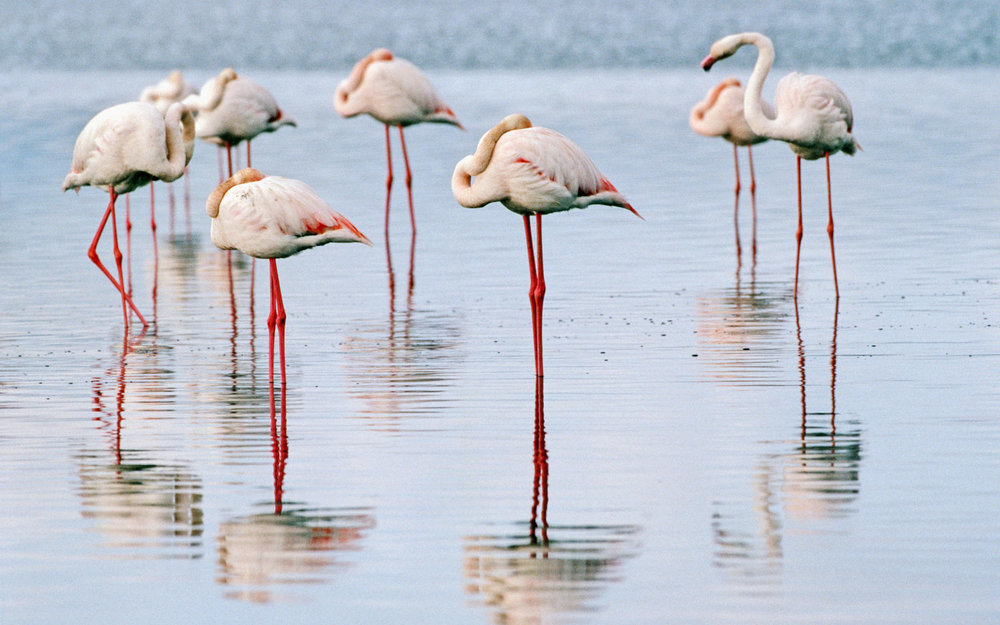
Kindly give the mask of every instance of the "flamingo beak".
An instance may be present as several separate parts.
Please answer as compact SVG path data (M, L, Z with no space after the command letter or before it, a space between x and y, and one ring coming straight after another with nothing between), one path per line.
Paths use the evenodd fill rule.
M709 55L702 61L701 66L704 71L708 72L717 59L716 59Z

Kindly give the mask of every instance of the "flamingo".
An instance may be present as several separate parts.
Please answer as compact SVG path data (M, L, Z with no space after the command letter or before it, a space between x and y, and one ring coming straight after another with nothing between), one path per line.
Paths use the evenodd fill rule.
M153 85L146 87L140 92L139 101L148 102L156 106L164 115L171 104L183 101L187 96L197 93L196 89L184 80L182 71L175 69L164 79ZM156 249L156 232L154 186L152 181L150 185L151 211L151 228L153 233L154 247L154 254L158 253ZM171 229L173 226L173 195L171 186L170 196L171 214ZM186 188L185 195L187 199L188 193Z
M796 266L793 298L797 299L797 290L802 232L801 159L814 160L824 158L826 162L828 209L828 231L836 296L839 300L839 289L836 270L829 156L840 151L852 156L860 147L852 134L853 114L849 99L836 84L822 76L791 73L780 80L776 88L774 113L769 115L764 109L761 95L764 82L775 58L773 42L761 33L748 32L726 36L712 44L709 55L701 63L706 72L718 61L730 57L743 45L754 45L759 53L744 96L744 114L752 130L759 135L786 142L796 155L798 214Z
M264 132L273 132L283 126L297 126L295 121L284 114L271 93L261 86L245 78L240 78L232 68L226 68L215 77L208 80L198 94L189 95L184 101L197 111L196 137L226 147L228 163L228 175L233 176L230 148L245 140L247 144L247 165L251 166L250 141Z
M752 246L754 258L756 254L756 215L755 192L756 187L751 146L767 141L767 137L755 133L750 127L743 114L744 90L737 78L728 78L711 89L703 100L693 107L689 116L689 124L696 133L706 136L720 137L733 144L733 152L735 176L735 195L734 220L736 235L737 256L740 257L740 243L738 223L739 194L741 187L738 158L738 146L746 146L751 180L750 189L753 217L753 237ZM761 104L769 116L774 116L771 106L765 102Z
M403 131L404 127L422 122L432 122L450 124L465 130L452 110L445 104L423 72L408 60L395 56L388 49L380 48L374 50L355 65L349 76L338 85L334 97L334 108L342 116L347 118L366 113L385 125L385 133L388 173L386 184L385 229L388 237L390 195L393 179L389 126L399 127L399 135L406 173L406 182L412 231L415 236L416 229L412 197L412 179Z
M530 285L529 298L531 306L536 375L543 378L542 347L542 310L545 288L543 265L541 215L597 204L622 207L639 216L636 211L608 179L604 177L584 151L568 138L550 129L533 126L527 117L519 114L511 114L482 136L474 154L465 157L456 164L451 184L453 195L461 206L477 208L496 201L523 217L529 264ZM534 253L530 218L535 215L537 228L537 257Z
M372 243L348 219L333 209L307 185L299 180L265 175L253 168L244 168L217 186L206 201L206 210L211 219L211 240L221 250L237 249L255 258L270 259L270 314L267 321L269 333L269 382L271 386L271 402L273 414L274 352L275 328L279 335L281 387L286 386L284 333L286 316L277 272L276 259L290 256L306 249L334 242L349 242Z
M106 188L111 198L88 251L88 256L109 279L121 295L126 332L129 324L128 307L132 308L145 328L148 324L124 289L121 252L119 248L114 210L117 195L128 193L154 180L173 181L183 175L185 165L191 158L194 147L195 125L192 113L184 104L174 103L163 115L152 103L128 102L102 110L86 124L76 140L70 172L63 181L62 190L77 189L83 186ZM117 281L99 259L96 248L109 216L112 222L113 246L118 276Z

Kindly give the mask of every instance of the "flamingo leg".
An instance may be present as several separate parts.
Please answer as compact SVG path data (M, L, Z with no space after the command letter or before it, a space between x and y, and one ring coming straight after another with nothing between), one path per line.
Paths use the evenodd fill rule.
M411 221L411 228L413 233L416 233L415 219L412 195L412 174L409 164L405 141L403 127L399 125L399 133L405 169L406 174L405 178L408 200L408 204Z
M247 167L251 167L251 149L250 140L247 140Z
M752 255L755 260L757 251L757 215L755 195L756 186L752 152L752 148L749 144L747 148L750 174L751 178L750 190L752 209Z
M131 297L132 291L131 253L131 239L132 223L130 217L130 194L125 194L125 198L126 212L125 216L126 234L126 259L128 264L128 268L126 272L127 280L127 292Z
M385 224L384 228L387 242L389 231L389 213L391 189L393 181L392 160L391 156L390 135L389 125L385 125L385 135L387 162L386 197L385 208Z
M117 196L113 189L109 189L110 201L88 250L88 256L122 295L123 305L123 311L126 329L128 325L128 316L126 306L131 307L142 323L144 328L148 326L146 321L125 291L123 285L122 255L117 242L117 231L114 207ZM119 277L117 281L99 259L96 248L109 217L111 218L114 241L114 251Z
M525 232L529 263L530 281L529 293L532 315L532 328L536 373L537 377L543 377L542 340L542 309L545 290L544 274L542 262L541 231L541 215L536 212L537 230L537 258L533 244L529 214L524 215Z
M798 220L798 224L796 232L797 248L796 252L795 273L793 295L793 299L797 300L797 289L798 281L801 243L803 235L802 197L801 190L801 157L796 155L797 192Z
M154 183L150 181L150 204L151 226L154 254L154 273L152 294L154 305L154 321L155 319L155 305L157 290L158 256L157 227L155 216L155 198Z
M273 321L269 316L269 327L276 327L278 336L280 359L280 369L281 385L283 389L286 384L285 334L286 313L284 307L276 265L276 260L272 258L270 262L272 305L272 313ZM273 359L273 346L271 350ZM272 343L273 341L273 330L272 332Z
M739 196L741 188L741 184L738 157L738 147L734 142L733 147L733 152L735 179L734 198L734 211L733 215L735 239L738 265L739 267L741 256L741 244L739 232L739 221L738 217L739 203Z
M828 221L827 230L830 242L832 263L836 297L839 302L839 287L837 277L834 243L834 223L832 211L832 194L831 187L830 166L829 159L830 155L828 151L825 155L826 165L826 170L828 197Z
M232 178L233 172L232 155L231 144L227 141L225 144L226 153L227 161L227 166L228 176Z

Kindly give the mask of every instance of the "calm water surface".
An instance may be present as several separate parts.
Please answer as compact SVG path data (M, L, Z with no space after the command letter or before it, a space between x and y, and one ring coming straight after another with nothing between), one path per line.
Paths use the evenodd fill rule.
M370 119L337 119L329 100L344 72L250 71L300 124L254 141L254 166L307 181L376 242L374 246L320 247L279 263L288 315L287 417L272 423L268 409L265 265L256 267L255 311L250 311L250 262L237 258L231 292L224 256L210 244L203 202L218 177L214 148L198 145L186 184L156 185L159 261L153 265L147 188L131 196L131 280L136 302L155 324L122 340L120 303L84 254L107 196L92 189L59 194L76 135L95 110L130 97L162 76L152 71L88 72L13 70L0 75L8 114L0 121L0 447L0 482L7 509L0 524L0 620L5 623L219 621L482 623L984 623L999 619L1000 394L994 381L1000 368L999 231L995 68L952 70L828 69L853 99L861 153L832 159L841 299L833 300L821 163L805 164L806 230L798 307L791 298L794 257L794 158L785 145L764 144L756 152L759 253L748 254L749 220L742 219L743 255L737 259L733 240L731 151L726 143L693 135L686 112L718 79L749 72L750 55L706 76L696 70L434 71L431 77L469 130L419 126L408 131L419 232L412 250L401 186L395 190L389 251L381 231L385 165L381 128ZM604 207L546 218L545 387L534 380L521 221L497 205L471 212L456 205L448 185L455 161L473 150L480 134L513 109L576 139L646 219Z

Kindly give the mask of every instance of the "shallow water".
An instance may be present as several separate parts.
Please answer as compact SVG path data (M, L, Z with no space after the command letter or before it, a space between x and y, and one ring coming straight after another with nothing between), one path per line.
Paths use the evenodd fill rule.
M748 70L736 62L709 75L686 70L435 71L431 77L470 131L438 126L408 129L419 233L413 253L400 176L393 194L390 283L382 220L385 167L382 129L370 119L339 120L329 101L342 72L255 72L299 124L253 142L255 167L305 180L372 238L375 246L327 246L278 262L289 319L287 421L271 423L268 404L265 264L256 263L255 313L250 314L250 263L237 258L231 297L224 255L211 247L203 201L218 177L215 149L199 144L190 169L190 213L179 181L172 213L164 186L156 184L159 262L153 266L146 188L131 197L131 274L136 303L156 324L123 340L120 300L84 255L107 196L92 189L59 195L75 136L95 110L139 93L159 72L8 72L0 76L9 111L0 122L0 304L0 414L5 515L0 524L2 622L175 622L183 619L462 623L985 623L1000 616L996 547L1000 532L1000 390L1000 295L996 160L1000 128L987 114L997 97L995 68L948 70L829 69L853 100L861 154L832 159L841 301L833 299L821 163L805 165L806 225L798 307L794 303L794 159L786 146L765 143L756 150L759 252L751 258L745 194L740 260L733 244L731 150L688 129L687 111L718 79ZM601 207L546 217L545 382L539 390L534 376L521 220L496 205L471 212L456 205L448 185L453 166L500 117L515 110L575 138L644 217Z

